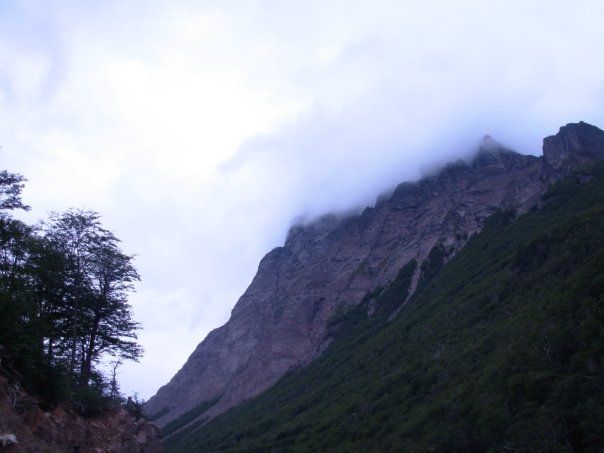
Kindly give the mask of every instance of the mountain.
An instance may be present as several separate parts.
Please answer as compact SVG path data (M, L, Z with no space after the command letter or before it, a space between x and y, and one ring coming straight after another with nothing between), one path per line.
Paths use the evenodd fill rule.
M374 208L367 208L358 217L329 215L308 224L293 226L284 245L273 250L264 257L250 286L238 301L227 323L214 331L199 345L179 372L148 401L146 409L167 434L176 432L192 421L207 421L274 385L284 375L312 362L328 350L336 334L331 323L335 317L365 300L367 313L376 311L376 299L364 297L401 279L401 272L408 282L400 298L391 303L395 308L388 317L399 319L396 313L446 263L458 254L494 213L511 209L523 214L535 205L551 184L570 174L576 169L602 156L604 131L582 122L563 126L557 134L544 140L543 157L525 156L506 149L490 138L486 140L472 159L449 164L433 175L416 182L399 184L390 196L380 198Z
M482 232L471 237L463 248L442 267L442 253L437 246L423 266L423 275L412 298L399 309L396 303L405 299L416 262L407 263L388 287L367 294L359 304L339 313L329 323L335 339L318 359L285 375L274 387L202 425L196 422L165 440L166 451L288 452L292 451L461 452L506 452L523 451L602 452L604 444L604 240L604 165L603 161L570 174L547 191L536 205L523 215L511 210L497 210L486 222Z

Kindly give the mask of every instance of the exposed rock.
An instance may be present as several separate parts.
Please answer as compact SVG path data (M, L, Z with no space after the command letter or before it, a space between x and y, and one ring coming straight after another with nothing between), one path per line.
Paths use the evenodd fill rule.
M17 437L13 434L4 434L0 435L0 446L5 447L18 444L18 442Z
M97 417L86 419L60 405L46 412L39 407L38 400L25 392L19 384L0 374L0 433L7 433L0 436L0 445L5 448L1 451L35 453L44 452L121 453L161 453L158 428L145 420L137 420L122 408L106 412Z
M604 158L604 134L600 129L584 122L572 123L562 127L556 135L547 137L543 141L543 154L546 161L550 166L559 171L564 171L571 170L579 165L594 159L599 159Z
M210 333L196 349L182 368L146 405L147 413L158 415L157 422L162 425L204 402L219 398L217 403L204 413L202 417L210 418L270 387L289 370L307 363L323 351L328 342L327 321L339 307L358 303L367 292L392 280L400 268L414 258L420 265L435 244L440 243L453 253L463 247L467 238L482 228L486 218L499 208L512 208L523 211L535 204L549 184L573 166L604 155L604 132L580 122L563 127L557 135L544 140L545 158L521 155L506 149L488 136L472 161L449 164L435 175L416 182L399 184L389 197L380 197L375 207L366 208L361 215L350 217L327 216L307 225L294 226L290 231L284 246L272 250L261 261L255 278L237 303L228 322ZM415 274L413 286L419 281Z

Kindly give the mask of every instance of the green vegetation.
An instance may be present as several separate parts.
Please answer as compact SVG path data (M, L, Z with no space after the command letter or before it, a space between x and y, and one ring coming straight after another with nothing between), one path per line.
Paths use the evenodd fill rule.
M146 419L149 421L155 421L162 417L164 415L169 412L169 408L168 407L164 407L159 411L157 412L147 416Z
M379 295L376 300L376 314L388 316L392 315L396 310L400 308L407 299L409 294L409 289L414 272L417 266L417 260L412 260L401 268L393 282L383 291Z
M416 290L419 291L425 287L443 268L446 260L453 250L446 250L444 245L440 240L431 250L421 266L420 271L420 276Z
M221 396L215 398L215 399L203 402L192 409L184 413L164 426L161 431L161 437L165 438L184 427L189 423L193 421L217 403Z
M466 246L441 269L424 273L431 276L390 323L385 316L367 316L367 303L378 295L368 295L361 304L337 316L331 326L336 338L322 356L308 366L289 373L268 391L207 423L172 436L166 443L167 451L393 451L601 451L604 438L604 167L594 167L592 180L586 183L572 177L553 187L544 198L539 208L518 217L512 212L498 212L489 219L482 233L470 238ZM406 272L402 272L389 288L402 287L400 301L404 298ZM434 262L439 262L437 249Z
M139 276L133 265L133 257L124 253L117 238L101 226L98 214L92 211L76 210L52 214L48 221L36 226L28 225L10 216L13 209L30 209L21 202L20 196L25 181L22 176L2 171L0 175L0 355L3 372L20 381L28 391L39 397L44 406L65 402L84 415L94 414L122 400L115 377L117 367L124 359L137 360L143 351L136 341L136 331L140 326L132 319L128 296ZM113 378L106 378L97 367L100 361L109 358L114 358ZM135 400L128 405L136 413L141 403Z

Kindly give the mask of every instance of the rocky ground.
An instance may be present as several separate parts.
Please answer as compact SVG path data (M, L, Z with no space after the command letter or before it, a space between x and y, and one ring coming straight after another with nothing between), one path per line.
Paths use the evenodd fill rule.
M97 417L87 419L60 405L48 410L41 409L39 401L27 393L14 379L10 379L4 374L0 372L0 451L36 453L48 452L111 453L154 453L161 452L158 427L142 419L137 420L122 408L106 412Z

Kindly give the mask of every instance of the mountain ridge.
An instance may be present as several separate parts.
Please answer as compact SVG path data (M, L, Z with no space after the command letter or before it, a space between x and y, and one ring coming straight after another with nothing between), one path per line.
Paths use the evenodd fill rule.
M341 218L328 215L306 225L295 225L291 228L284 245L269 252L261 261L253 281L234 307L229 322L212 331L198 346L178 373L147 402L146 409L162 426L203 403L217 399L216 403L197 417L209 419L270 387L284 374L315 359L329 345L328 321L339 308L358 304L366 293L393 280L401 267L412 259L418 261L418 269L437 243L443 244L454 254L462 248L469 237L481 230L487 218L499 208L513 208L523 212L535 204L550 184L585 162L599 156L602 131L585 123L572 123L561 128L557 135L544 138L543 157L521 155L500 146L480 149L472 160L452 162L435 174L417 181L398 184L389 197L381 197L374 207L366 208L360 215ZM411 295L420 276L416 269L410 289Z
M365 451L388 452L411 451L601 451L604 440L601 428L604 418L604 359L604 162L595 162L554 183L536 204L523 215L511 210L497 210L459 252L444 263L447 250L436 245L422 265L422 280L412 298L401 306L410 284L410 271L418 266L412 261L403 267L390 285L367 294L360 303L338 313L329 323L335 339L321 356L308 365L289 372L268 390L205 423L196 422L165 440L166 451L292 452L297 451ZM393 320L389 315L399 304L400 312Z

